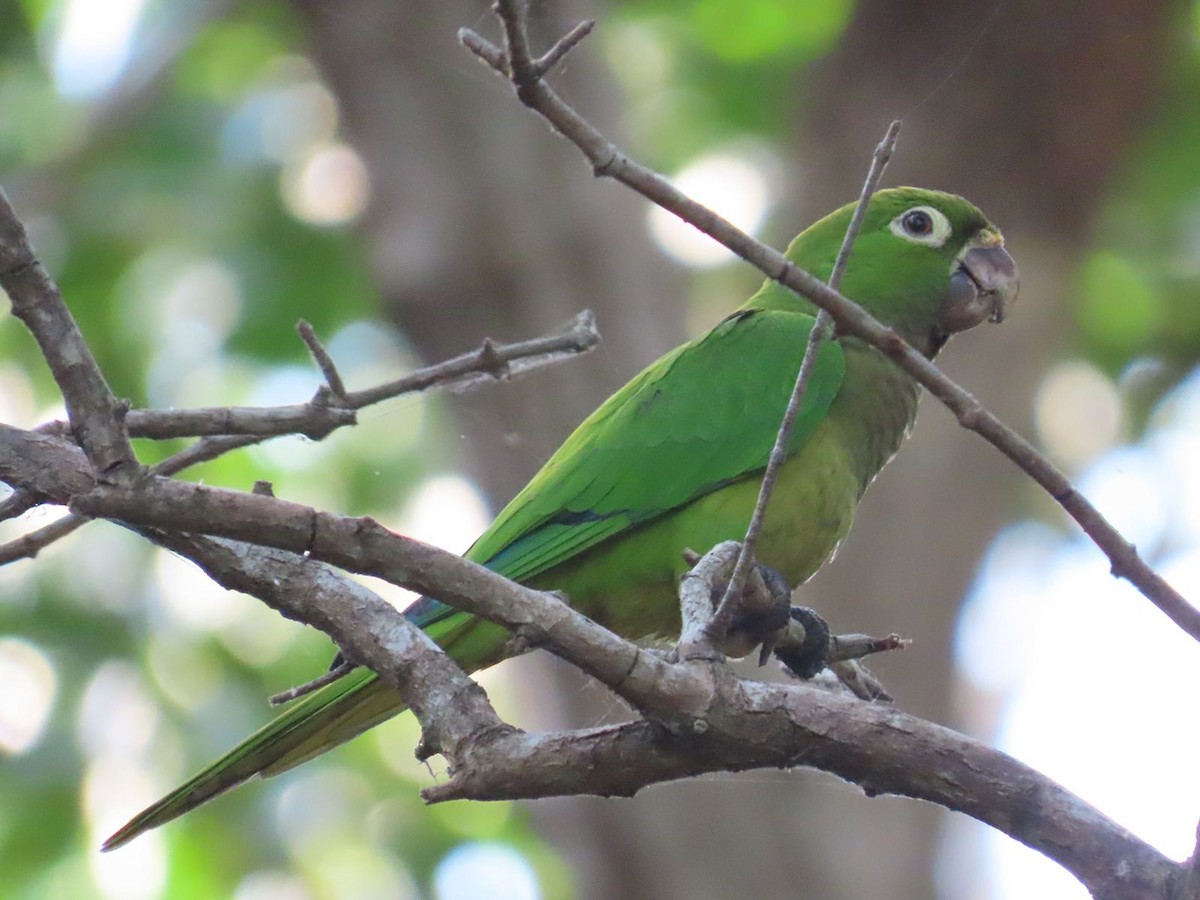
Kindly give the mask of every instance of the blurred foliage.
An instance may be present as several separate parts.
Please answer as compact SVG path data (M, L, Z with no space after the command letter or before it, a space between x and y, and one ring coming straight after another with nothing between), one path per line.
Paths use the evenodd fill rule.
M652 165L672 171L713 146L752 134L770 138L781 136L780 108L788 95L789 85L804 72L804 66L833 47L848 22L854 6L849 0L759 0L732 4L724 0L644 0L619 6L600 32L629 97L628 120L639 150Z
M318 384L291 324L306 317L332 345L356 385L398 374L419 362L389 328L364 324L377 310L367 260L349 224L317 225L297 217L283 187L305 155L338 135L322 117L329 98L304 54L295 14L277 0L239 3L215 21L185 20L190 4L147 3L128 71L142 73L175 27L195 30L179 55L141 84L126 78L90 99L65 99L52 78L54 48L66 4L50 0L0 5L0 182L13 198L117 393L138 404L189 405L300 401ZM570 876L512 805L455 804L426 810L416 792L429 775L411 760L416 725L405 716L288 778L240 790L144 840L145 856L125 856L144 871L120 876L121 853L99 858L94 850L119 806L104 791L124 784L148 801L236 742L263 720L263 696L312 676L330 659L327 639L282 621L253 601L202 588L202 577L114 528L92 526L32 561L0 569L0 636L16 636L49 659L54 675L52 715L36 743L0 764L0 869L4 897L153 897L268 896L268 884L299 896L428 895L439 860L464 841L501 841L532 863L545 897L570 896ZM638 153L669 171L732 141L780 139L782 98L811 61L835 46L853 11L851 0L641 0L615 9L596 37L622 65L614 67L629 95L628 125ZM1181 29L1156 121L1115 184L1071 305L1079 325L1079 352L1113 375L1150 355L1163 365L1162 390L1194 364L1200 352L1200 135L1193 112L1200 107L1200 12ZM188 475L239 488L267 478L288 498L389 520L445 455L437 407L406 400L363 416L363 424L317 445L294 438L216 461ZM60 402L31 338L9 315L0 319L0 412L27 427L55 414ZM93 734L88 723L111 706L113 735ZM138 443L147 462L179 448ZM37 512L22 528L49 521Z
M52 58L65 4L30 2L0 7L0 180L18 208L116 392L139 405L193 405L303 401L319 380L291 326L303 316L325 337L354 387L398 376L419 362L388 327L367 323L378 305L362 250L347 224L322 227L299 219L288 206L284 181L306 152L338 137L320 113L333 104L304 57L295 18L283 3L244 3L225 18L190 27L186 5L147 4L129 72L155 57L173 26L198 28L180 55L143 85L121 81L90 99L65 99L55 87ZM123 854L97 855L98 842L132 806L157 796L252 731L267 716L263 697L321 672L333 651L325 637L282 620L251 600L204 589L199 573L115 529L93 525L37 560L0 569L0 636L13 635L48 659L54 674L52 714L34 746L0 759L0 890L5 897L218 897L274 887L292 896L396 896L429 892L436 866L450 849L469 840L505 841L535 868L547 897L569 894L566 872L509 804L424 808L417 791L430 777L412 758L416 726L404 717L296 776L235 793ZM391 519L438 458L422 401L402 400L362 415L362 426L318 444L294 438L196 467L187 477L243 488L267 478L287 497ZM0 403L5 420L31 425L55 413L59 398L33 341L10 315L0 318ZM143 461L154 462L185 444L137 442ZM107 713L112 734L95 733L95 716ZM20 524L27 529L50 521L39 512Z
M1072 308L1080 327L1080 351L1114 376L1134 361L1150 357L1164 368L1156 390L1139 397L1136 413L1141 419L1154 401L1194 365L1200 352L1200 166L1200 130L1196 126L1195 110L1200 109L1200 3L1181 17L1175 36L1178 52L1171 56L1160 100L1149 128L1114 184L1096 232L1095 247L1079 272Z

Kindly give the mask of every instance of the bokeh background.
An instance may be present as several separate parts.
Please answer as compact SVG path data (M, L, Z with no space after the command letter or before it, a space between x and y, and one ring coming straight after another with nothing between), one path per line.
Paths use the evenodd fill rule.
M313 322L355 387L476 346L484 335L512 341L555 329L582 307L595 309L606 343L585 359L472 393L393 401L321 444L292 438L218 460L189 476L242 489L268 478L282 497L379 520L417 536L461 550L590 408L663 350L713 323L757 285L759 276L618 186L593 179L577 153L517 105L509 89L455 44L459 26L497 32L481 0L0 0L0 183L14 201L118 394L154 407L298 401L318 383L292 327L300 316ZM961 337L942 357L949 372L1049 453L1186 594L1200 591L1200 3L1156 0L942 0L548 0L533 4L535 38L545 43L585 15L601 24L553 80L566 99L631 151L766 240L780 246L812 218L856 196L872 149L892 117L905 125L886 183L917 183L967 194L1003 228L1024 275L1021 301L1009 323ZM965 819L901 798L868 799L832 778L805 771L753 773L653 787L634 799L422 806L416 791L441 774L414 763L415 724L405 716L288 776L242 789L112 855L95 852L102 835L266 720L264 697L323 670L329 641L207 581L191 566L114 527L95 523L37 557L0 568L0 895L23 898L671 898L1008 898L1081 896L1079 885L1035 854ZM1063 782L1177 859L1190 854L1200 803L1194 695L1200 652L1108 569L1055 507L1001 458L928 401L914 438L871 491L841 556L801 591L839 630L900 631L915 643L875 667L905 709L994 741ZM608 694L534 655L483 676L502 711L527 727L593 723L623 712ZM63 411L28 334L7 313L0 318L0 420L28 427ZM0 524L1 541L53 520L53 509ZM141 444L147 462L178 448Z

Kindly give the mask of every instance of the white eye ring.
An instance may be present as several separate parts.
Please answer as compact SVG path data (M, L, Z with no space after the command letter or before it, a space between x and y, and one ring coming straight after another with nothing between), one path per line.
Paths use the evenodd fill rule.
M951 226L945 215L939 210L930 206L918 206L909 209L895 217L889 225L890 232L913 243L938 248L942 247L951 234Z

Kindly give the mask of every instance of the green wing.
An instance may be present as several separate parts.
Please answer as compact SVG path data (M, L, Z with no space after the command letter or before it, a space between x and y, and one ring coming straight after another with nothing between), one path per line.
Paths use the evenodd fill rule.
M610 398L572 434L555 455L501 513L466 555L519 582L549 569L613 535L667 513L765 466L814 321L810 315L750 309L736 312L704 336L663 357ZM825 415L841 383L846 363L839 344L824 343L788 446L791 453L802 446Z
M778 310L742 309L702 337L666 355L635 378L584 421L522 492L503 510L466 556L516 580L531 578L628 529L657 518L765 466L814 321L810 315ZM400 698L367 669L362 669L302 700L162 800L142 812L106 842L103 849L114 848L256 775L273 775L299 765L398 713L403 708ZM846 365L840 345L831 341L823 345L789 445L793 452L802 446L825 415L840 386ZM455 636L471 617L431 598L424 598L405 613L469 669L480 664L465 648L455 648Z
M467 557L519 582L533 577L630 528L657 518L765 466L815 319L804 313L749 308L738 311L700 338L672 351L642 372L587 418L467 552ZM818 355L809 387L791 435L789 451L799 450L825 415L840 386L846 365L840 344L827 341ZM415 622L426 628L447 621L456 610L427 597L408 611Z

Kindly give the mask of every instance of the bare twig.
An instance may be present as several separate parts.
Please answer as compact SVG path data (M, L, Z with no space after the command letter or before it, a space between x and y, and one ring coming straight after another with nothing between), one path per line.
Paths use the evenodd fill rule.
M871 655L907 648L912 642L894 633L881 638L859 634L831 635L829 648L826 657L829 662L837 662L855 660Z
M591 313L585 310L561 333L503 345L485 339L476 350L416 370L399 379L343 395L344 406L334 406L316 399L306 403L272 407L217 407L177 410L131 410L126 417L129 433L135 437L166 439L193 436L242 435L263 438L297 433L318 441L338 428L356 423L355 411L392 398L437 387L459 389L501 375L523 374L592 349L601 340ZM328 382L329 371L318 361Z
M174 475L192 466L279 435L297 433L318 441L339 427L356 423L355 410L390 398L435 387L462 387L503 374L524 373L592 349L600 340L592 313L584 310L563 333L507 344L497 344L486 338L477 350L418 370L398 380L343 396L346 407L320 402L321 392L309 403L277 407L218 407L184 410L132 410L125 415L131 436L163 439L199 435L201 440L149 468L152 474ZM2 425L0 436L0 481L8 463L34 459L42 464L24 470L11 479L15 491L0 507L10 519L41 501L36 488L37 479L56 466L47 454L54 448L64 453L62 440L50 443L58 423L48 423L38 428L41 437ZM71 513L0 547L0 565L34 556L51 543L63 539L90 519ZM42 447L16 447L3 441L3 434L22 435L44 442Z
M337 367L324 346L317 336L311 324L302 318L297 324L296 328L297 332L307 347L314 361L322 373L329 390L338 401L344 402L347 396L346 388Z
M1044 455L983 407L976 398L945 375L924 356L850 300L787 260L781 253L762 244L678 190L665 179L624 155L618 148L558 97L540 78L518 83L515 70L511 77L522 102L543 117L558 133L576 145L592 165L595 175L611 177L697 228L774 280L829 312L841 333L856 336L879 349L947 406L963 427L974 430L1033 478L1076 522L1109 559L1113 575L1128 580L1161 611L1193 638L1200 641L1200 611L1146 564L1134 548ZM507 0L497 6L506 33L517 27L517 18L510 13L519 0ZM465 28L459 34L462 44L473 51L487 42ZM483 52L479 58L506 77L510 77L505 61Z
M546 53L532 63L530 74L532 77L541 78L558 64L564 56L592 32L595 26L595 20L584 20L578 24L557 41Z
M312 693L344 677L354 670L355 666L343 660L319 677L268 697L268 703L272 706L280 706Z
M47 525L22 535L0 546L0 566L22 559L36 557L42 550L72 533L88 521L88 517L69 513L60 517Z
M73 432L102 479L122 482L134 479L141 471L125 429L123 419L128 406L117 402L56 285L33 253L24 228L4 193L0 189L0 287L9 295L14 315L22 321L34 337L63 396Z
M809 337L793 390L791 394L762 478L760 490L732 576L720 604L705 631L710 640L717 640L728 630L751 568L754 564L758 538L780 469L788 456L788 445L795 420L803 403L821 346L832 331L832 321L828 312L821 309ZM887 164L894 150L900 127L899 120L892 122L883 138L876 148L857 204L847 228L828 282L830 289L837 290L872 197L877 189Z
M478 350L421 369L393 382L348 394L346 399L352 408L356 409L404 394L423 390L436 385L468 385L481 378L522 374L534 367L565 359L593 348L600 340L593 314L586 309L575 317L566 330L558 334L510 344L498 344L485 340Z
M174 454L151 467L149 471L153 474L162 475L174 475L191 467L217 458L229 452L259 443L267 439L268 435L242 435L234 434L203 437L184 450Z
M34 493L24 488L15 488L10 495L0 502L0 521L16 518L22 515L27 511L37 505L39 501Z

